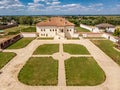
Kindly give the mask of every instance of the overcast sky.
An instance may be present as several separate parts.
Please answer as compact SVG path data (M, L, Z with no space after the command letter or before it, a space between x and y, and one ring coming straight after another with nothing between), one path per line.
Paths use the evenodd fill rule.
M85 14L83 15L94 14L92 15L101 14L120 14L120 0L0 0L0 15L80 15Z

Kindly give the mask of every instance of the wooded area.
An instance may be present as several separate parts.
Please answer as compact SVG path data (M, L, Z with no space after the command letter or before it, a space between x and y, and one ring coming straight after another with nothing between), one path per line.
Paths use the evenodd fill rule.
M92 25L93 26L97 24L103 23L107 23L115 25L120 25L120 16L61 16L63 17L74 23L77 27L78 25L79 27L80 23L88 25ZM34 25L39 22L42 21L43 21L49 18L49 17L53 17L51 16L1 16L0 19L0 24L7 24L5 23L12 21L10 20L14 20L18 23L16 24L19 24L24 25L22 24L27 25Z

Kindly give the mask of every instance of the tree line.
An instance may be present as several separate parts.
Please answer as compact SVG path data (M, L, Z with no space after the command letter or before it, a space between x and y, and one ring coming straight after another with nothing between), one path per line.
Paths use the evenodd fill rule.
M120 16L61 16L67 19L71 22L75 24L77 26L79 26L81 24L92 25L92 26L102 23L107 23L115 25L120 25ZM39 22L42 21L43 21L49 18L49 17L53 17L51 16L1 16L0 19L0 24L7 24L5 23L12 21L10 20L14 20L18 23L16 24L29 25L34 25Z
M15 20L17 24L24 25L34 25L39 22L47 19L45 18L47 17L41 16L42 17L38 16L1 16L0 19L0 25L6 25L8 21L9 23L11 20Z
M66 16L67 19L72 22L77 26L81 25L79 24L84 24L93 26L101 23L107 23L115 25L120 25L120 16L73 16L69 17L71 16Z

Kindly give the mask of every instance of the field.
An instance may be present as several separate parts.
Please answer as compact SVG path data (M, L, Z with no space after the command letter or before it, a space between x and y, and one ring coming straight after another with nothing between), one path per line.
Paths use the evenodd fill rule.
M71 58L65 61L66 77L66 82L68 86L93 86L103 83L105 80L105 73L103 71L98 65L93 58L89 58L81 57L82 58L78 57L76 58L74 57Z
M57 82L58 78L57 80L58 74L58 61L53 59L54 58L48 57L45 57L41 58L30 58L26 64L20 72L18 77L21 82L28 85L37 86L41 85L48 86L46 85L52 86L57 85L58 81Z
M89 54L88 50L83 46L78 44L65 44L63 45L64 51L65 52L66 52L70 54L79 54L77 55L82 54Z
M48 54L49 55L54 53L59 52L59 44L46 44L39 46L34 52L35 56L37 54Z
M36 30L35 26L23 25L18 25L20 26L16 27L5 29L5 35L12 35L17 34L22 31L23 32L35 32Z
M8 49L18 49L23 48L29 44L34 38L23 38L21 39L7 48Z
M98 40L100 41L96 40L92 40L92 42L102 50L109 56L117 63L120 65L120 52L119 52L112 47L115 47L114 43L108 40Z

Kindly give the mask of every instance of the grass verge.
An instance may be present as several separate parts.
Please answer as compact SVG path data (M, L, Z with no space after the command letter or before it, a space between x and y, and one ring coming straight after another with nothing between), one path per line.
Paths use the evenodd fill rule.
M113 48L115 47L114 43L108 40L90 40L103 51L117 63L120 65L120 52L119 52Z
M8 63L16 54L11 52L0 52L0 69Z
M23 38L21 39L15 43L9 46L7 49L18 49L23 48L29 44L34 38Z

